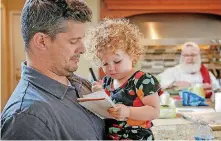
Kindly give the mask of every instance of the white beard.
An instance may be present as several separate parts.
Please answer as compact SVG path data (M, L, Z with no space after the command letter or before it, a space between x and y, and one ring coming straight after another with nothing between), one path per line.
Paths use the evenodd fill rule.
M201 58L200 57L198 58L197 59L195 63L196 64L186 64L184 61L183 62L181 57L180 61L180 67L183 72L188 73L195 73L200 71L201 65Z

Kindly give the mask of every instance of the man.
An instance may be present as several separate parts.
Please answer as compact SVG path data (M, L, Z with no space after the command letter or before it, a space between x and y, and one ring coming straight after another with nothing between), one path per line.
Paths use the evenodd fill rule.
M10 98L3 111L1 119L1 133L2 139L8 139L12 140L16 139L29 140L33 139L38 140L70 140L101 140L103 137L103 133L104 125L102 120L79 105L77 98L90 92L91 85L85 80L73 75L73 72L77 69L80 55L85 52L82 40L84 36L86 23L91 20L91 11L85 4L76 0L27 0L24 6L21 17L22 29L22 33L25 45L26 58L26 62L22 64L22 74L20 82Z
M180 64L174 67L166 69L164 72L159 75L161 82L161 87L165 89L165 88L176 87L176 86L181 87L188 87L195 83L202 83L205 91L206 93L206 98L210 98L212 90L216 89L220 87L218 82L212 73L207 70L204 65L201 64L200 48L199 47L196 43L190 42L186 42L183 46L181 53L180 62Z

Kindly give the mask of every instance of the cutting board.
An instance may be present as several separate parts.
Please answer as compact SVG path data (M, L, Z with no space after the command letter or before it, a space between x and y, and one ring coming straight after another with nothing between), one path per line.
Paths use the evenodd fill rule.
M184 118L188 120L195 121L195 122L201 120L199 121L204 121L206 123L211 127L213 131L221 131L221 112L203 112L199 113L201 112L196 113L192 112L193 113L184 113L182 114Z

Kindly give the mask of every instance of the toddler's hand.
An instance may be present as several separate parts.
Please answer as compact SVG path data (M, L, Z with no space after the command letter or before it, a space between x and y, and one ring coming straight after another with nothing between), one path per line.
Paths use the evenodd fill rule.
M115 119L120 120L124 120L129 117L130 113L130 108L129 107L122 104L116 104L116 106L112 108L109 108L108 111Z
M92 84L92 92L94 92L103 90L102 85L102 80L98 81L94 81Z

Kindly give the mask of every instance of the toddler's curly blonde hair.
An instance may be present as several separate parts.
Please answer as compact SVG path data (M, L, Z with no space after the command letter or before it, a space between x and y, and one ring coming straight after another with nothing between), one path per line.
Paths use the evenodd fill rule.
M143 37L143 35L140 31L138 27L133 24L129 23L129 20L125 19L108 19L106 18L98 23L98 25L94 28L90 28L86 34L84 41L87 52L86 52L85 56L87 59L91 59L96 65L101 66L101 55L108 51L112 51L113 53L118 49L120 49L126 52L129 56L133 58L133 66L135 66L138 60L141 56L143 51L143 47L140 43L140 41Z

